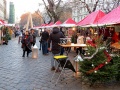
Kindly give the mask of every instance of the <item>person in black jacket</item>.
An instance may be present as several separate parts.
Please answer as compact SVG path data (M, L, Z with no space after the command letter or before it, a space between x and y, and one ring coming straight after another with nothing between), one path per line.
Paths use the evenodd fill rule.
M45 29L44 32L43 31L41 36L42 44L42 49L43 55L48 55L48 45L49 33L48 34L47 29Z
M41 38L42 34L42 30L41 29L40 35L40 39L39 40L40 46L39 50L41 50L42 44L42 39Z
M55 59L54 61L53 57L56 55L60 55L61 48L59 44L60 42L60 38L64 38L64 36L62 32L60 32L59 28L55 27L54 26L53 31L50 35L48 43L48 50L51 50L51 51L53 55L53 56L51 60L51 70L55 70L55 66L56 66L57 66L57 62L55 62L55 65L54 64ZM52 41L52 48L50 49L50 44ZM56 70L59 71L59 70L60 69Z

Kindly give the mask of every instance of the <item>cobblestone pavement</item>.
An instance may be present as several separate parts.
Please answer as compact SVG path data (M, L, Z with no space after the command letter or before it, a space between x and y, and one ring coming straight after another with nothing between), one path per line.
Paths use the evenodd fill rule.
M113 84L102 86L97 85L99 86L90 87L84 84L82 84L80 78L75 77L72 71L69 71L65 77L65 79L61 81L60 79L55 87L55 82L59 74L60 73L56 73L54 78L53 79L51 83L50 81L53 74L53 71L50 71L50 65L51 53L47 56L43 56L41 51L39 51L39 55L38 59L32 59L32 57L31 53L29 57L22 57L22 53L21 44L18 44L18 38L14 38L8 42L8 45L0 45L0 90L120 90L119 87L120 89L119 85ZM71 53L69 58L72 59L74 55L74 54ZM39 43L37 38L37 45L39 48ZM61 79L63 76L62 74Z

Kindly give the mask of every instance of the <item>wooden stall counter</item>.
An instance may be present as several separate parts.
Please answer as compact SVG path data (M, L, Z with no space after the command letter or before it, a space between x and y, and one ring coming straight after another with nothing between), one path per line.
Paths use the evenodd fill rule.
M70 44L64 44L66 45L62 44L59 44L60 46L65 47L86 47L88 45L84 44L76 44L72 43Z

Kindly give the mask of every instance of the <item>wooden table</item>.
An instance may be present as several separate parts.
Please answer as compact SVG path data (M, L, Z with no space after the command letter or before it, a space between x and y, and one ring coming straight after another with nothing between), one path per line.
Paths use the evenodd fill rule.
M84 44L75 44L71 43L70 45L59 44L60 46L65 47L86 47L88 45Z
M72 47L82 47L83 48L88 46L85 44L75 44L71 43L70 45L66 45L60 44L59 45L65 48L69 48L70 49ZM75 74L76 77L78 77L80 72L78 71L79 65L79 61L76 61L75 58L82 57L78 54L73 60L74 60L76 73ZM69 51L68 49L66 52L67 56L69 52Z
M85 44L77 44L71 43L70 45L66 44L67 45L63 44L58 44L61 46L65 48L69 48L65 50L67 55L68 55L69 51L70 51L71 47L83 47L83 48L88 46Z

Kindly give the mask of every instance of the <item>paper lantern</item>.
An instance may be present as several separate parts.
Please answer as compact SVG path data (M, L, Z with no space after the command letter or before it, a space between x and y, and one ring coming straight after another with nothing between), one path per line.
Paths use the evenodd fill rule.
M74 59L74 64L75 62L74 66L75 65L76 72L79 72L79 66L80 68L79 63L80 62L84 61L83 60L82 57L78 54Z
M79 55L77 55L74 59L76 72L79 72L79 66L80 68L79 63L80 62L84 61L83 60L81 56Z
M76 72L74 75L76 76L74 77L80 77L80 73L79 70L80 64L79 63L83 61L82 57L78 54L74 59L74 65Z
M38 47L35 45L37 44L35 44L32 49L32 58L38 58Z

